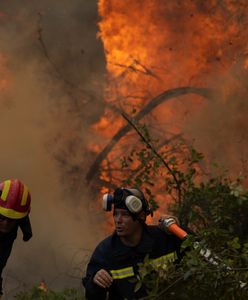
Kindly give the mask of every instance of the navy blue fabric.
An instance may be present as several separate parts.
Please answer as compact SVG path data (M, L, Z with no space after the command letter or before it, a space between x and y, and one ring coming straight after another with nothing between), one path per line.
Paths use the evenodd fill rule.
M32 230L30 222L28 215L27 217L20 219L17 224L15 228L9 233L2 235L0 235L0 296L2 293L2 272L6 264L11 253L12 248L15 238L16 240L18 227L20 227L21 230L23 235L23 239L24 241L28 241L32 236Z
M146 290L144 286L135 294L134 290L136 282L130 278L126 278L114 280L113 283L109 289L104 289L94 284L92 280L96 272L102 269L109 271L132 266L137 276L139 271L138 264L143 262L148 253L150 259L157 258L176 251L179 258L180 256L180 247L181 241L176 236L167 234L156 226L149 226L145 225L141 241L137 247L129 247L123 244L117 234L115 233L105 239L98 245L93 253L91 258L87 267L86 275L82 281L85 288L86 299L91 300L96 299L103 300L107 299L107 295L109 300L136 299L140 299L146 295Z

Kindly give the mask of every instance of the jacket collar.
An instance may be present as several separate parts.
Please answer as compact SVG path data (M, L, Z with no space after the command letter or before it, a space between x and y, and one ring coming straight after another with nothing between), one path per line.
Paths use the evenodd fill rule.
M147 225L145 225L142 234L141 240L140 242L137 246L133 247L127 246L123 244L119 236L118 236L115 231L112 236L113 255L116 256L127 256L131 253L134 252L142 254L148 254L152 251L154 243L154 240L147 230Z

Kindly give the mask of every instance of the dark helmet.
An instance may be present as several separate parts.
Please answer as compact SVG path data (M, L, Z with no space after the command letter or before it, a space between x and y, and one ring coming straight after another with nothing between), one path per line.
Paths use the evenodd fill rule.
M115 209L116 208L127 209L131 214L136 215L143 211L144 211L146 215L149 215L151 212L148 202L145 197L143 193L138 189L134 188L118 188L114 191L114 195L109 194L105 194L103 197L103 204L104 210L109 211L111 211L112 207L112 203L113 204Z

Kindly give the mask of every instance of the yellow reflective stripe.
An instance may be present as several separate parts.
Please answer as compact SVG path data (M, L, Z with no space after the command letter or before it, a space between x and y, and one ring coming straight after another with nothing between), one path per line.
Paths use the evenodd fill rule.
M18 212L12 209L8 208L0 207L0 214L8 218L15 219L20 219L24 217L29 213L27 212Z
M26 185L24 185L24 188L21 201L21 206L25 206L27 202L28 194L28 189Z
M173 262L177 259L177 255L176 252L172 252L172 253L167 254L155 259L149 259L147 262L140 264L139 269L139 273L143 276L144 276L150 272L149 267L149 266L153 268L154 270L164 266L166 270L167 264L169 262ZM148 265L148 269L147 267Z
M145 265L149 265L155 269L167 264L168 262L172 262L176 260L177 258L176 252L172 252L172 253L167 254L155 259L149 259L147 262L138 264L139 266L139 273L145 275L148 271L148 270ZM134 267L128 267L124 268L115 270L110 270L110 272L112 276L113 279L121 279L135 276L135 274L133 268Z
M156 267L160 267L160 266L169 262L172 262L176 260L177 258L176 252L171 252L173 253L170 253L155 259L150 259L149 262L152 266Z
M133 267L128 267L124 268L115 270L110 270L110 272L112 276L113 279L121 279L134 276L135 275L133 269Z
M11 182L10 180L6 180L4 183L4 186L1 197L2 200L6 201L9 191L11 183Z

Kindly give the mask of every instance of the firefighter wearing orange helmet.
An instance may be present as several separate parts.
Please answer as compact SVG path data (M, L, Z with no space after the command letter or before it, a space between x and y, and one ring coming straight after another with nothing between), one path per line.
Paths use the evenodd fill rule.
M16 239L19 226L23 234L23 240L28 241L32 236L32 230L29 218L30 207L31 201L31 196L28 187L20 181L16 179L10 179L4 181L0 183L0 299L2 294L2 271L6 264L11 252L14 240Z

